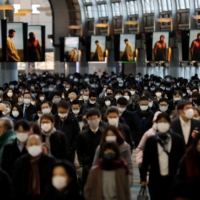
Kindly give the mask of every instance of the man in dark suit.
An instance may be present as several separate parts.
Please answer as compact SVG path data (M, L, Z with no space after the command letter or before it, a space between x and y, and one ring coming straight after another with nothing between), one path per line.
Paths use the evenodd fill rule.
M20 105L22 106L23 113L23 117L27 120L30 121L32 120L32 116L37 112L37 110L36 106L32 105L31 102L31 93L27 92L25 93L24 94L24 104Z
M100 119L101 115L99 111L99 110L92 108L87 114L87 118L86 116L89 126L90 127L86 129L81 132L80 131L78 142L79 140L79 143L77 151L78 158L80 163L83 168L82 177L83 186L85 185L89 172L89 171L92 166L93 161L95 153L97 147L100 143L101 138L103 130L105 130L103 128L99 126Z
M30 130L30 125L28 121L23 119L22 120L18 120L15 124L14 129L15 135L16 133L16 138L13 142L6 145L4 147L2 155L2 161L1 165L2 169L6 171L12 180L13 177L14 165L17 159L23 155L27 153L27 151L25 147L25 144L29 134Z
M58 130L64 132L66 136L70 146L70 151L71 159L73 162L74 158L76 149L77 149L78 141L77 142L79 131L80 133L79 123L77 119L73 113L70 113L70 109L68 104L66 101L62 100L58 103L57 108L58 106L58 113L59 114L55 115L55 126L56 130Z
M192 119L194 114L193 108L192 107L192 103L188 101L180 101L177 106L177 109L179 113L180 117L172 121L171 127L173 131L181 135L184 140L187 147L191 144L193 139L200 131L200 121L198 120Z
M131 151L132 153L133 146L131 134L129 127L125 124L120 123L119 120L119 112L117 108L117 107L112 106L108 108L106 112L106 117L108 121L109 124L117 127L123 135L125 139L125 140L130 146Z

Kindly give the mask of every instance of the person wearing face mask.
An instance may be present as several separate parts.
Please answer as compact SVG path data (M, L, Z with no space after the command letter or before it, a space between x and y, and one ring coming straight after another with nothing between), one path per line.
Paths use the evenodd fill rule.
M143 155L143 159L141 171L141 185L146 188L147 184L147 173L149 170L149 178L148 187L151 199L154 200L169 200L170 198L169 194L170 188L174 180L174 177L177 171L179 163L185 152L185 145L183 139L177 134L170 129L171 123L170 116L166 113L162 113L157 116L156 124L157 122L157 131L156 135L148 138L145 145Z
M113 96L114 96L113 102L113 106L114 104L116 107L117 103L117 100L121 97L123 96L123 91L119 89L116 89Z
M130 194L129 175L128 168L126 163L125 160L120 158L120 154L119 145L115 142L111 142L113 143L106 143L102 146L100 154L100 158L97 166L93 167L90 172L87 181L84 191L84 195L86 200L99 199L101 200L106 199L118 199L122 200L123 199L130 200L131 198Z
M14 89L9 88L7 91L7 93L5 93L4 97L4 101L8 101L9 102L13 105L13 104L17 103L17 99L15 94L13 90Z
M175 179L174 189L176 192L176 197L187 197L187 199L196 200L196 199L200 199L199 189L200 181L200 165L199 161L200 153L200 135L198 134L186 151L186 152L183 158L180 163ZM177 186L181 187L178 194L177 193ZM183 186L187 186L185 188L187 192L187 195L183 189Z
M6 106L6 111L5 116L8 117L10 116L11 110L11 106L10 102L6 101L2 103Z
M137 87L134 85L132 85L128 87L129 90L131 94L132 106L133 111L137 109L135 108L137 108L140 97L139 96L137 93Z
M10 117L16 121L20 119L23 119L23 112L21 106L17 104L13 105L13 106L11 110Z
M70 153L69 153L71 161L73 161L74 160L75 152L77 148L78 142L78 135L80 131L79 124L78 120L77 119L74 114L70 112L70 110L69 106L67 102L63 100L61 100L57 106L58 112L58 114L54 116L55 118L55 126L56 130L61 131L65 134L69 143Z
M71 108L72 112L75 116L77 119L79 123L79 126L81 124L82 120L81 106L79 100L74 100L72 103Z
M47 189L42 200L50 200L48 199L57 200L61 200L65 199L72 200L84 200L83 196L81 195L80 188L78 184L77 178L76 171L73 165L70 163L66 161L58 161L53 167L51 175L52 179L50 184Z
M44 93L39 93L36 104L36 107L40 107L42 103L46 101L46 98Z
M123 96L127 99L128 103L127 110L131 111L135 111L133 109L131 95L130 91L127 89L125 89L124 92Z
M69 102L68 100L69 107L71 107L72 103L77 97L77 95L75 91L77 90L71 90L68 95Z
M101 119L101 115L99 111L99 110L93 108L89 110L86 116L88 123L88 124L87 128L80 132L80 133L78 136L78 144L77 153L79 160L80 163L83 168L82 176L82 180L83 186L82 184L83 188L86 182L89 171L92 166L93 158L94 160L95 151L97 147L100 143L102 133L104 129L98 125Z
M22 156L15 162L14 171L13 181L15 196L16 199L30 199L34 200L42 198L41 197L44 193L47 185L50 183L51 179L51 170L53 166L55 163L55 158L46 154L45 155L42 151L42 142L40 136L36 135L30 135L27 140L26 144L26 148L28 152L29 153Z
M163 112L165 112L170 115L171 114L171 110L169 108L169 103L168 99L164 98L161 98L158 102L158 107L159 107L158 111Z
M22 106L24 102L24 98L23 94L18 94L18 100L17 104L21 106L21 104Z
M57 106L61 100L61 93L59 91L55 91L57 92L54 92L52 99L52 104L53 102L52 107L52 114L55 115L58 113L57 108Z
M154 117L152 123L153 123L152 128L151 127L148 131L147 130L144 134L141 140L140 141L140 142L136 149L136 162L139 168L141 174L141 169L142 163L143 153L146 142L147 139L151 136L155 135L157 130L157 126L156 119L157 121L157 116L163 112L157 111L154 115Z
M124 137L118 128L114 126L110 125L109 126L105 128L104 132L102 134L101 142L99 146L97 147L94 158L93 162L93 166L94 166L98 165L98 161L100 157L100 150L103 145L107 142L117 142L119 146L120 154L120 158L123 158L127 163L129 170L129 176L130 186L132 185L133 175L133 163L131 155L130 147L129 144L126 143Z
M84 89L83 92L83 103L87 103L89 100L89 89Z
M120 119L119 117L119 122L123 124L125 124L129 127L131 132L131 137L133 141L134 139L134 128L135 126L134 117L133 113L129 111L126 109L128 105L128 102L126 98L122 97L120 97L117 101L117 106L119 113Z
M54 124L55 124L53 115L47 114L43 114L40 121L41 130L42 134L42 138L46 148L47 152L47 154L54 156L57 159L64 160L68 160L69 158L69 144L67 140L66 135L62 132L55 129Z
M107 95L104 99L104 105L102 107L102 114L103 112L102 120L105 121L106 119L106 115L105 115L108 108L110 108L112 105L112 101L110 97L108 96Z
M193 119L194 111L192 107L192 103L188 101L180 101L177 106L177 109L179 113L180 117L172 121L172 125L171 127L173 131L180 135L184 139L186 147L188 147L192 142L193 138L198 134L200 129L200 125L199 120Z
M145 132L151 128L152 126L152 122L154 114L149 107L149 103L148 98L149 97L143 96L140 98L139 105L136 111L133 112L133 121L134 127L133 129L134 133L134 137L135 147L137 147L141 139Z
M13 177L14 169L14 165L17 159L23 155L25 155L27 152L26 147L25 149L26 143L26 139L27 141L30 131L30 125L28 121L23 119L18 121L17 121L14 126L14 131L16 135L16 138L13 142L6 145L4 147L2 155L2 161L1 165L2 169L6 171L9 175L12 179Z
M192 105L195 107L197 107L197 100L200 95L199 92L193 92L191 96Z
M27 92L25 93L24 94L24 102L21 106L23 110L23 116L26 120L31 121L33 116L37 111L36 106L32 105L31 102L31 93Z
M182 100L182 92L180 91L174 91L173 94L173 100L172 98L169 102L169 109L171 110L175 110L178 103L178 102Z
M94 108L100 110L101 114L102 112L102 108L100 104L98 103L97 102L97 96L96 92L92 91L90 91L89 96L89 101L87 103L83 103L82 106L82 111L85 111L83 110Z
M5 145L7 145L9 143L13 142L15 140L16 136L14 133L13 128L13 123L11 119L10 121L10 119L6 117L2 117L1 119L0 117L0 164L1 166L2 157L2 153Z

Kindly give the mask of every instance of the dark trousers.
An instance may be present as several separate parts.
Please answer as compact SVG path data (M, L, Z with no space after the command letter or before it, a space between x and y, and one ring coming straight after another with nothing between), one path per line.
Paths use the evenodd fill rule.
M87 180L89 173L89 172L91 168L91 166L81 166L83 167L82 172L82 191L84 191L84 187L87 181Z

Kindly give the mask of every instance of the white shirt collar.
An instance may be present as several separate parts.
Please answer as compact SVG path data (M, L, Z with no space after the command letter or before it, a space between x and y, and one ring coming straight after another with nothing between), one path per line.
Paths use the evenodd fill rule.
M190 120L187 122L184 121L180 115L179 119L180 118L181 125L184 125L182 126L186 125L190 125L191 124L191 120Z

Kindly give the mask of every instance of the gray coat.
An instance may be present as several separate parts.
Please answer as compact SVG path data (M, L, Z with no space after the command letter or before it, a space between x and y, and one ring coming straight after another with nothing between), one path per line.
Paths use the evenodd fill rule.
M119 146L120 154L120 158L122 158L126 161L128 166L129 172L130 185L132 185L133 175L133 163L129 144L128 144L125 142ZM93 166L96 166L98 163L99 158L100 154L100 145L99 145L96 150L93 162Z

